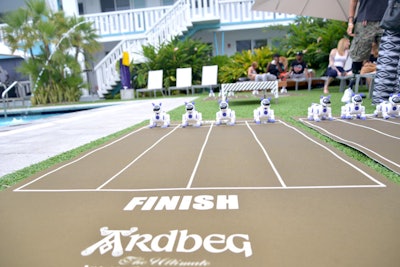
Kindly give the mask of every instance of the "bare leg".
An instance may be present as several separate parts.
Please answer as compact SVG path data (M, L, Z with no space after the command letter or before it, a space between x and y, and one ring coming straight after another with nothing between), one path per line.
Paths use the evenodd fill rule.
M331 84L332 79L331 77L327 77L329 78L325 81L324 88L324 94L329 94L329 89L328 89L330 82Z

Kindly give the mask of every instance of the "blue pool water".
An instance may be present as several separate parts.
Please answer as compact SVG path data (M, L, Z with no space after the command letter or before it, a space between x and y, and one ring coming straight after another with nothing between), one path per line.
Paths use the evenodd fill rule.
M8 115L6 119L4 116L0 117L0 127L12 126L23 125L21 124L26 124L35 120L43 119L46 118L60 115L66 113L49 113L47 114L41 114L27 115L9 116Z

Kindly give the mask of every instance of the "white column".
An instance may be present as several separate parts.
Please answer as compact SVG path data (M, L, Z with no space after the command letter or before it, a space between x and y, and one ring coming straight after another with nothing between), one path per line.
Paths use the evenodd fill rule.
M61 0L62 2L63 11L65 12L66 16L79 16L79 13L77 0Z

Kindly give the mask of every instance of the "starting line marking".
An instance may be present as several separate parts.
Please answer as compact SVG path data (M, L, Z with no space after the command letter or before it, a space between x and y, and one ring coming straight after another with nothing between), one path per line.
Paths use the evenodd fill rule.
M159 192L168 191L192 191L207 190L211 191L222 190L236 190L240 191L245 190L293 190L316 189L346 189L369 188L384 188L387 186L383 184L377 184L375 185L346 185L324 186L297 186L275 187L196 187L188 188L184 187L180 188L158 188L136 189L53 189L49 190L43 189L25 189L17 191L19 192L154 192L161 191Z

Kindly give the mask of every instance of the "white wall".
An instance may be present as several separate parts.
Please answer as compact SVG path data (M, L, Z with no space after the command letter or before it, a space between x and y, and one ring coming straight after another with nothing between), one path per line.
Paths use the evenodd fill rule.
M0 0L0 13L3 13L13 11L21 7L24 7L25 5L25 0Z
M237 52L236 41L241 40L252 40L252 46L255 40L266 39L268 40L268 46L271 47L273 39L279 36L283 36L283 33L278 31L267 31L264 27L259 29L252 29L233 31L228 31L222 32L205 30L197 32L192 38L194 39L198 39L204 42L213 44L213 55L220 54L225 54L230 56ZM216 38L216 44L215 41L215 36Z

